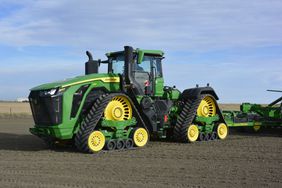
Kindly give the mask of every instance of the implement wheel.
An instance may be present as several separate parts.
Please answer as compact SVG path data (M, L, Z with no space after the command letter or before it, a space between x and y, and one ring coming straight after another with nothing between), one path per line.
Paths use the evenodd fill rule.
M105 144L105 137L101 131L94 131L89 135L88 140L88 145L89 149L93 152L97 152L103 149L103 148Z
M222 123L221 123L217 126L217 130L215 131L217 131L217 135L219 139L225 139L227 137L228 133L228 128L226 124Z
M126 97L122 96L115 96L107 105L104 111L104 116L106 120L121 121L128 120L132 118L132 107L129 101Z
M189 126L187 130L187 134L188 142L194 142L198 139L199 135L199 130L197 126L197 125L192 124L192 125Z
M137 128L133 130L133 134L132 138L135 146L140 147L142 147L146 145L148 141L149 137L148 132L143 128Z

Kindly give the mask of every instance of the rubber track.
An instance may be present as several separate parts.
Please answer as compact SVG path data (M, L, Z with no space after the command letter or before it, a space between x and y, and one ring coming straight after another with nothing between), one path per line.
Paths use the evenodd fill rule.
M112 98L112 95L106 94L102 95L95 101L89 112L81 124L80 128L75 137L75 145L78 150L82 152L89 153L91 153L90 149L88 147L88 139L89 135L93 132L95 128L102 116L105 108Z
M199 99L186 99L182 102L184 102L182 110L179 115L177 119L175 128L174 129L174 138L179 141L182 142L188 142L187 133L188 126L191 125L196 115L197 109L200 103L201 99L201 98Z
M143 128L144 127L148 132L148 130L142 118L137 109L131 100L127 95L120 93L114 93L112 94L104 94L102 95L96 100L88 113L81 124L80 128L75 137L75 145L78 150L85 153L92 153L90 149L88 147L88 138L90 134L94 131L96 126L99 122L108 103L116 96L123 96L127 97L131 104L135 113L136 113L138 122L140 122Z

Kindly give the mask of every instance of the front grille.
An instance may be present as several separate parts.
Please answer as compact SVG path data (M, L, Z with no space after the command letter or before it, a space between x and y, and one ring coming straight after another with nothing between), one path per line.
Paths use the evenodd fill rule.
M45 95L46 91L31 91L29 98L31 108L35 124L38 125L42 125L46 126L57 125L61 123L62 121L62 95L53 96L49 95Z

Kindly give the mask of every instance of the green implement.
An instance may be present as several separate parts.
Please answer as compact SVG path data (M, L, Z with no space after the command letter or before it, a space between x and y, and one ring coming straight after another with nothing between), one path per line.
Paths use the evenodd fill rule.
M282 97L279 97L279 98L272 102L268 105L261 105L257 104L243 103L240 107L240 111L223 111L224 118L227 123L229 127L244 127L253 129L254 131L258 131L263 127L275 127L282 126ZM267 91L281 92L282 92L282 91L274 90L269 90Z

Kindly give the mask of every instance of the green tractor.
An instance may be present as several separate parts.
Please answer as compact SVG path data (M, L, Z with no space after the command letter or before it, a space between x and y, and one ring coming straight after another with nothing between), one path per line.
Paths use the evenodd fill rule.
M129 46L125 46L123 51L106 53L107 61L93 60L91 53L87 52L89 60L85 64L85 75L62 81L41 85L31 89L29 98L35 124L29 131L34 135L38 136L50 145L69 143L75 146L79 151L89 153L97 152L101 150L127 149L145 146L150 139L171 139L183 142L192 142L206 140L225 139L228 133L228 129L216 101L218 97L210 86L187 89L181 92L174 87L164 86L164 76L162 70L162 61L164 57L164 52L157 50L150 50L134 49ZM107 73L98 73L99 64L106 64L108 68Z

